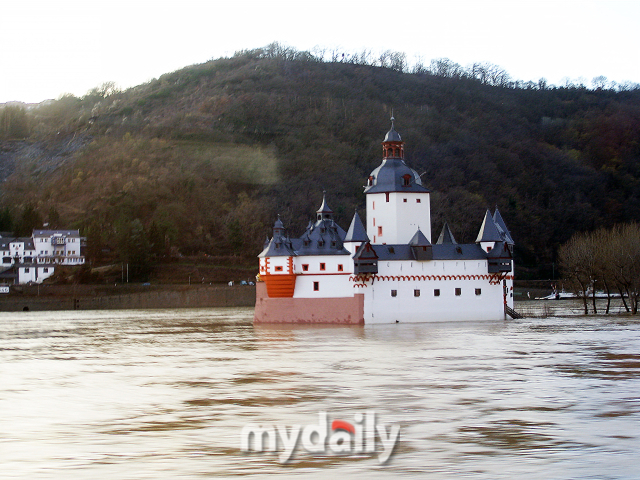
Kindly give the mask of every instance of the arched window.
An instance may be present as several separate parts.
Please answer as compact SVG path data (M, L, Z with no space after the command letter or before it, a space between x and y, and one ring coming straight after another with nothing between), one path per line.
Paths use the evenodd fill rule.
M412 175L406 174L402 176L403 182L403 186L410 186L411 182L411 176Z

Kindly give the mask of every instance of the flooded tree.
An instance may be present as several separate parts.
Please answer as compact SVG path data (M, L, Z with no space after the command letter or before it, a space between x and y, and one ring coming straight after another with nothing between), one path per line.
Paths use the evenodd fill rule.
M597 313L596 298L597 291L605 291L608 300L605 313L609 313L610 302L615 290L620 295L625 309L633 314L637 314L640 300L640 225L632 223L616 226L611 229L600 229L593 232L575 234L569 241L560 247L558 255L563 274L575 293L582 298L585 314L588 314L588 301L591 300L593 313Z

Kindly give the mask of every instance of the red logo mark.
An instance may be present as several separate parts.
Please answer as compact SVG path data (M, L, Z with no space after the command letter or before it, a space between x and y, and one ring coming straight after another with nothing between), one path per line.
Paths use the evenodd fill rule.
M340 420L334 420L331 427L333 431L338 430L343 430L348 432L352 434L355 434L355 427L351 424L347 422Z

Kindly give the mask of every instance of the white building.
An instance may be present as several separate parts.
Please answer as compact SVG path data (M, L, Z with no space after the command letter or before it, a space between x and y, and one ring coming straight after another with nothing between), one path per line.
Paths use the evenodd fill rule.
M475 244L458 245L446 223L436 243L431 243L430 192L422 184L420 176L404 162L404 143L392 124L383 142L383 159L381 165L370 174L365 191L367 202L366 230L356 211L347 233L333 221L333 214L324 197L315 222L310 222L303 236L294 240L286 236L284 227L279 217L274 226L273 235L259 256L260 268L254 322L259 323L345 323L350 324L412 322L504 320L508 314L513 316L513 240L498 210L493 215L487 210Z
M53 274L57 265L74 266L84 265L85 261L84 257L81 253L81 238L78 230L34 230L31 237L0 237L0 255L1 259L0 283L20 284L35 283L40 283Z

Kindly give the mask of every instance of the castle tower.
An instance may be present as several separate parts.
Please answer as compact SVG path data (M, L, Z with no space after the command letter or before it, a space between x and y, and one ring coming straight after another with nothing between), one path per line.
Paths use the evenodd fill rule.
M373 244L408 244L418 229L422 231L428 241L431 242L430 206L430 194L428 189L423 186L419 174L404 163L404 143L394 127L394 118L391 117L392 124L382 143L383 153L382 164L371 173L364 191L367 198L367 235Z

